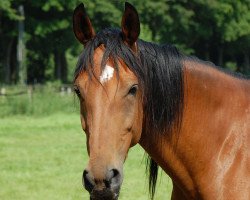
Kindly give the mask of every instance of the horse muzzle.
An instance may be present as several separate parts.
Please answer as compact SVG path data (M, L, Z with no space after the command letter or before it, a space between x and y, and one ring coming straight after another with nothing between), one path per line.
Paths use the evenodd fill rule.
M90 194L90 200L118 200L119 194L120 193L116 193L114 192L110 189L105 188L101 190L96 190L94 189Z
M106 174L104 179L98 179L94 178L94 177L90 171L86 170L84 170L83 175L83 184L85 188L90 194L90 200L117 200L119 196L120 187L122 183L122 174L116 169L110 169L112 170L108 170Z

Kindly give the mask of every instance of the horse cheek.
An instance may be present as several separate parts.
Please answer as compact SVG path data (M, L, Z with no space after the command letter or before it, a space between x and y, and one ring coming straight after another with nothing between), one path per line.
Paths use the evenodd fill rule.
M134 120L135 120L134 123L134 124L131 130L132 138L131 145L130 145L131 147L137 144L139 141L141 137L142 129L142 114L138 112L138 113Z

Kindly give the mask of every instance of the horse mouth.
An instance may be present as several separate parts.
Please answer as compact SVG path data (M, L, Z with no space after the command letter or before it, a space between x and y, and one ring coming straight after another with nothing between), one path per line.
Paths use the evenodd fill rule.
M119 190L117 193L111 190L112 189L105 188L101 190L92 190L92 192L90 194L90 200L118 200L119 194Z

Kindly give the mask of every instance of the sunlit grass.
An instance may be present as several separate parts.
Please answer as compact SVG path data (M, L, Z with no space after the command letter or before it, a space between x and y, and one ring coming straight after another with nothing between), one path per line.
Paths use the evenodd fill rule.
M9 116L15 115L38 116L45 116L50 115L56 113L69 113L77 112L78 108L78 102L77 97L74 96L72 92L69 93L66 91L61 92L60 90L61 88L59 83L55 82L56 83L47 83L47 85L36 85L31 87L17 86L13 86L3 87L6 91L6 96L0 96L0 119ZM71 85L69 85L69 90Z
M85 137L81 129L79 117L77 114L54 114L54 115L39 117L15 116L11 116L0 119L0 199L9 200L40 200L49 199L53 200L72 199L89 199L87 192L83 190L81 181L82 173L87 161L87 155L85 145ZM124 168L125 177L120 196L122 200L139 199L143 200L148 199L147 186L147 178L145 174L145 169L143 157L144 153L140 146L135 146L130 152ZM170 199L171 183L164 173L160 179L161 184L157 187L156 200Z

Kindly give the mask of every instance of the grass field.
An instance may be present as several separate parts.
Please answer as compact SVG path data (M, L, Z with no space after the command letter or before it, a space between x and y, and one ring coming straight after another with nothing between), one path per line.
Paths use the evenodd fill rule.
M0 199L3 200L59 200L68 200L89 199L87 192L83 190L81 180L82 172L88 160L85 145L85 137L80 127L80 120L76 111L71 113L60 113L56 114L27 116L23 115L12 115L4 117L0 119ZM129 151L129 156L125 164L125 177L120 196L120 200L144 200L148 199L147 184L147 178L145 174L144 158L143 160L144 152L138 145ZM171 187L171 182L163 172L159 177L159 184L156 191L156 200L170 199Z

